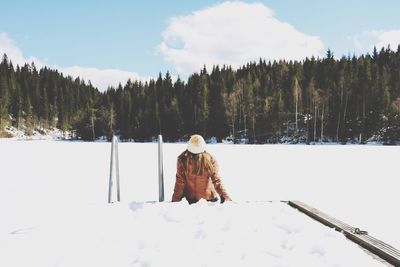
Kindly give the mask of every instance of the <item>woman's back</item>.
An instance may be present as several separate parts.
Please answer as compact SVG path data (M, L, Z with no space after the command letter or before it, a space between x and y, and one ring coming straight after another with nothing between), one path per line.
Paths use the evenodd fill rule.
M205 151L205 143L201 136L194 135L189 142L188 149L186 150L178 156L176 179L175 187L172 201L180 201L184 196L190 204L204 198L209 201L214 201L218 200L218 193L222 199L230 199L223 186L220 178L218 174L218 168L216 160L212 156L212 155Z

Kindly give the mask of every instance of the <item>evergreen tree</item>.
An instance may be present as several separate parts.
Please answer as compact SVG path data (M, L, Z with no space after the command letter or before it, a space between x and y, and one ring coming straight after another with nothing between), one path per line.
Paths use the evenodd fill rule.
M267 61L250 62L235 70L228 66L214 66L210 74L204 66L199 73L190 74L186 84L179 77L174 83L169 72L145 83L129 80L126 84L100 92L88 82L63 75L47 67L37 70L33 63L14 67L5 54L0 64L0 131L11 125L30 132L38 128L56 126L63 130L75 131L78 137L89 141L102 135L110 138L115 133L125 140L151 141L161 132L165 140L172 141L185 139L194 133L202 134L205 138L216 137L219 141L231 134L236 141L244 138L252 142L294 142L298 140L315 141L366 142L372 139L395 144L399 139L398 126L399 115L397 109L400 96L400 47L394 52L389 47L378 50L374 48L372 55L350 56L336 60L329 49L324 58L307 58L303 61Z

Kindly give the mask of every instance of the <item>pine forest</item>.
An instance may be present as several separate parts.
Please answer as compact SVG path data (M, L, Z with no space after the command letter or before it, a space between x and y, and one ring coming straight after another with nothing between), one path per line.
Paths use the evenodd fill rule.
M302 61L266 61L250 62L237 69L224 65L202 70L189 76L186 81L179 78L173 80L168 72L146 82L128 80L125 84L101 92L88 81L73 78L46 67L38 70L33 63L15 67L5 54L0 62L0 136L6 137L5 128L12 126L29 132L35 129L57 128L74 133L75 138L90 141L102 137L110 138L115 133L122 140L133 140L139 142L152 141L161 133L167 142L184 141L193 133L198 133L209 139L219 141L229 138L235 142L254 143L310 143L317 142L364 143L375 141L395 145L400 139L400 46L395 51L388 48L374 49L371 54L336 58L329 49L323 58L307 58Z

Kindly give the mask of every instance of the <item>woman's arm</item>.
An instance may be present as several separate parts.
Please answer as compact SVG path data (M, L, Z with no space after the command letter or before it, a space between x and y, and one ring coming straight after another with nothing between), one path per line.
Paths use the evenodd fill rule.
M213 173L211 175L211 179L217 193L221 196L226 200L231 201L231 199L226 191L224 187L220 175L219 177L218 169L218 165L215 159L213 157L212 159L212 163L214 167L213 169L214 169Z
M172 202L174 202L181 201L181 200L183 197L184 190L186 182L183 165L182 164L181 160L178 159L177 166L176 179L174 191L172 198Z

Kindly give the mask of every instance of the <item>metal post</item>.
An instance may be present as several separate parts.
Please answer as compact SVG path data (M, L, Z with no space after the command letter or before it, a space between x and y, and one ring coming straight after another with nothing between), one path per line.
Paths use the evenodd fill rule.
M117 201L120 201L120 187L119 170L119 161L118 144L118 139L115 135L114 137L115 147L116 166L116 175L117 193Z
M116 136L113 136L111 143L111 150L110 167L109 186L108 203L112 203L113 189L113 185L114 185L113 181L114 161L114 156L115 158L115 170L116 176L117 196L117 201L120 201L120 190L119 171L119 167L118 146L118 140Z
M164 182L163 165L163 151L162 147L163 143L162 139L162 135L159 135L158 138L158 155L159 179L159 202L163 202L164 200Z
M114 143L114 138L112 138L111 145L111 150L110 167L109 184L108 202L109 203L113 202L112 201L112 190L113 182L112 184L113 169L113 165Z

